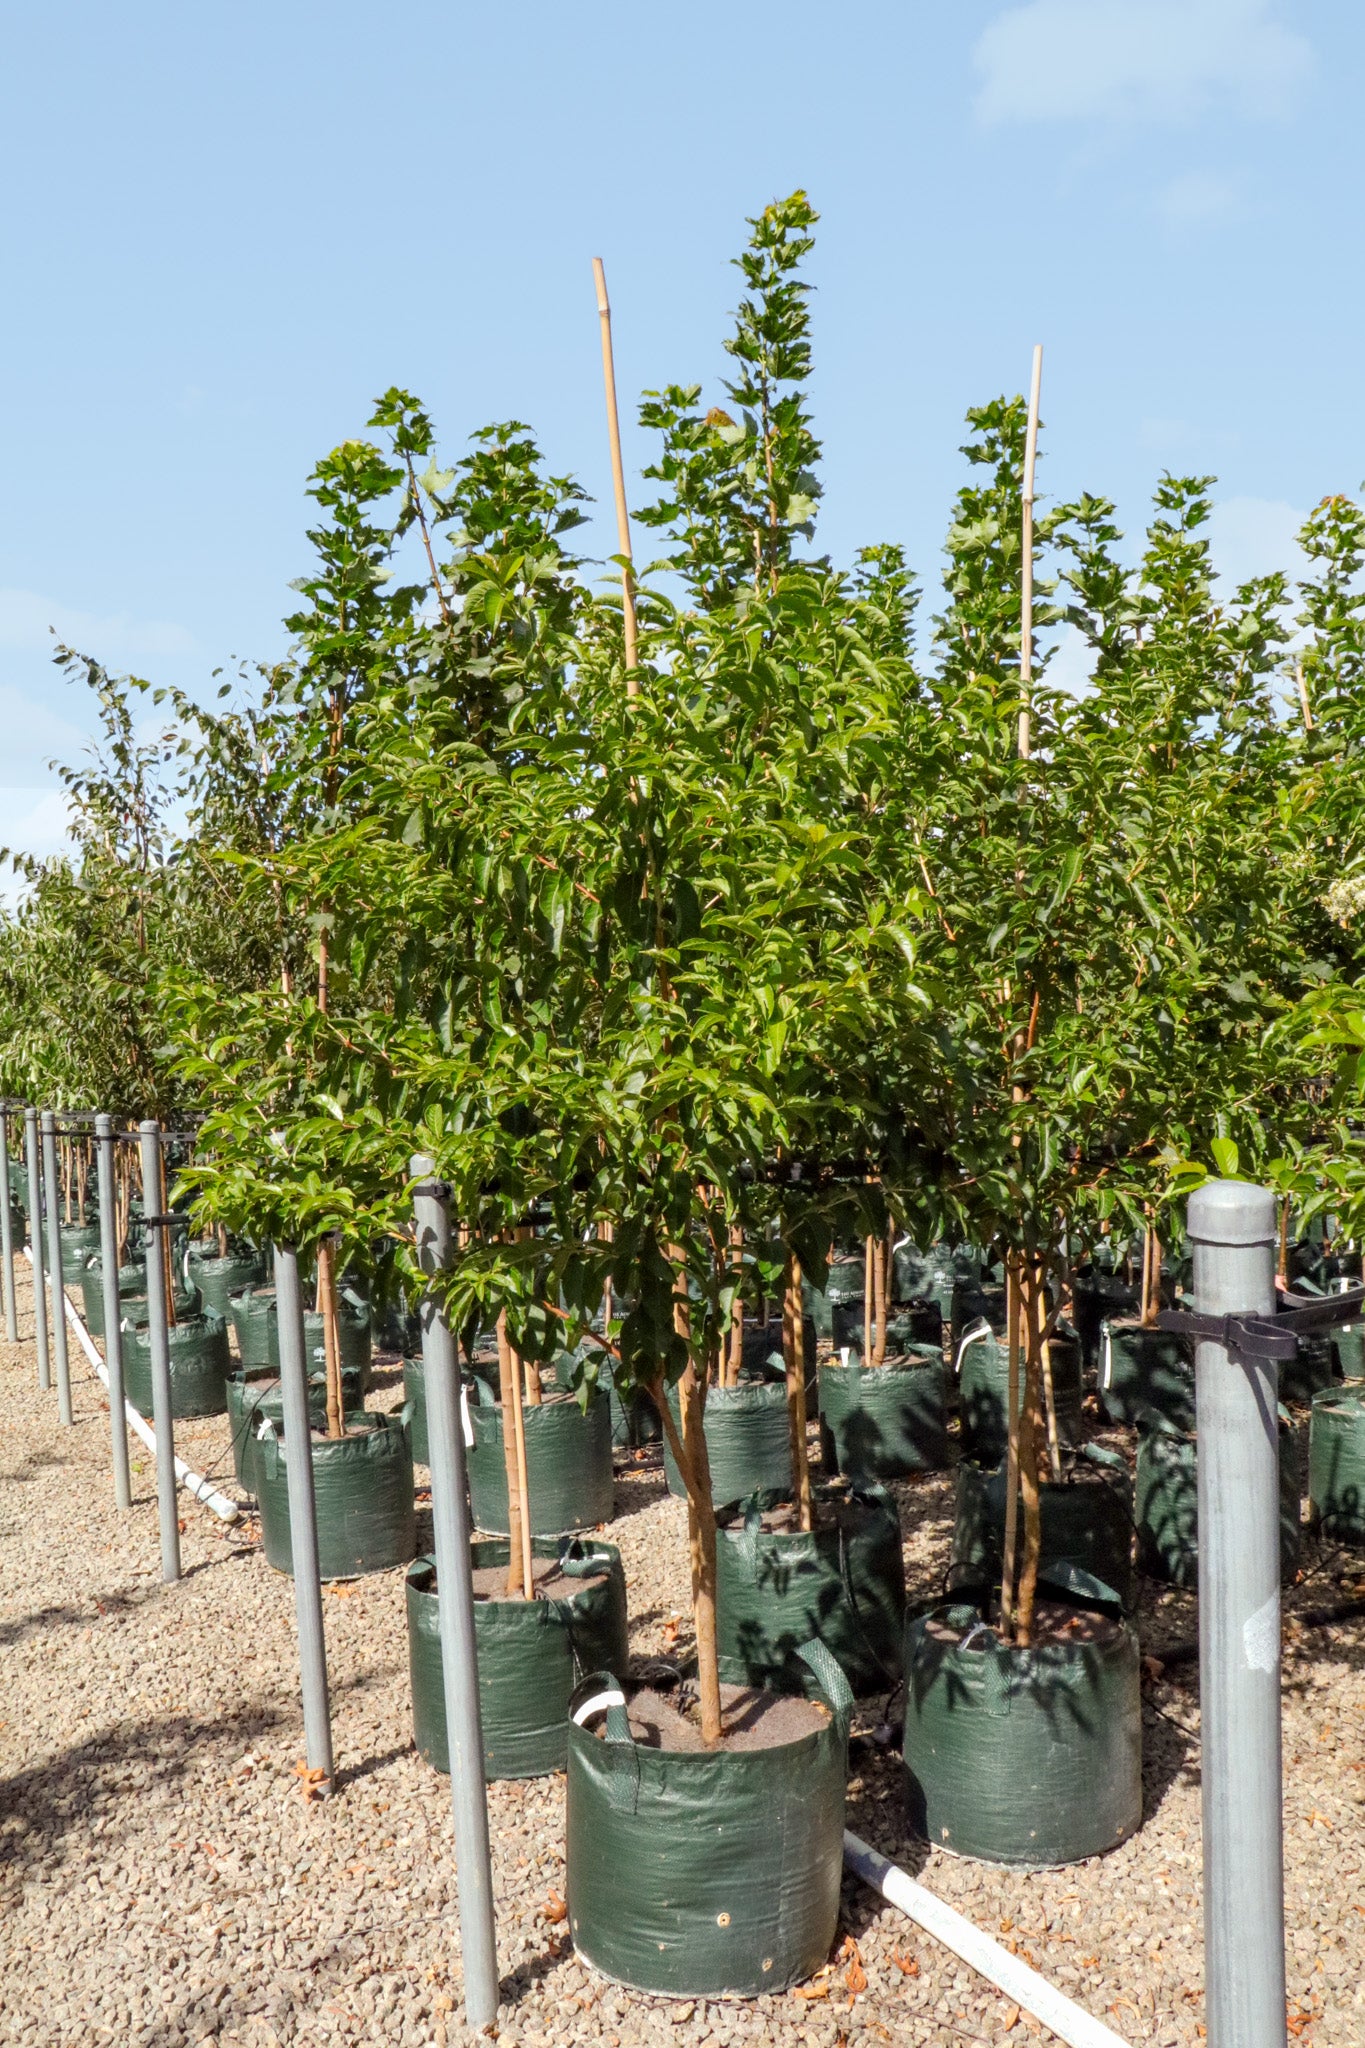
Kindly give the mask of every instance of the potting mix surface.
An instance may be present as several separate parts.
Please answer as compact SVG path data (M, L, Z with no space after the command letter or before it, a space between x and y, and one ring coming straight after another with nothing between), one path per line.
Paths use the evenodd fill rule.
M0 1689L0 2043L161 2048L208 2041L235 2048L346 2041L424 2048L465 2042L450 1790L413 1750L402 1570L329 1586L324 1596L339 1793L315 1799L304 1768L292 1583L267 1567L253 1519L229 1526L181 1491L183 1579L161 1584L152 1456L133 1440L134 1510L113 1512L105 1396L73 1343L74 1428L59 1428L55 1394L37 1392L34 1344L0 1345L3 1685ZM1194 1598L1142 1583L1144 1818L1139 1834L1102 1860L1024 1876L952 1859L909 1837L890 1699L863 1703L851 1745L847 1824L1133 2043L1194 2044L1203 2039L1198 1676ZM844 2048L1046 2039L1037 2023L864 1886L845 1879L840 1930L825 1968L798 1991L746 2001L646 1998L600 1980L577 1959L567 1928L563 1776L488 1787L503 2002L496 2032L500 2043ZM1365 1558L1304 1535L1301 1581L1286 1592L1284 1685L1285 1869L1290 2038L1365 2048L1365 1742L1365 1621L1315 1618L1365 1586ZM626 1567L636 1676L658 1659L686 1660L691 1632L684 1504L668 1496L654 1449L620 1471L610 1535ZM897 1487L911 1600L939 1592L952 1541L953 1477L937 1473ZM227 1419L178 1425L178 1452L235 1498ZM372 1408L401 1405L401 1370L380 1357ZM20 1270L21 1337L32 1339L27 1268ZM418 1549L431 1549L429 1503L419 1496ZM1132 1455L1132 1434L1109 1430L1103 1439Z

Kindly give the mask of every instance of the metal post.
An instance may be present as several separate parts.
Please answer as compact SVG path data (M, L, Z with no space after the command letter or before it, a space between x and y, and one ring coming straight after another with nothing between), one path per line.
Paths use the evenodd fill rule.
M100 1114L96 1119L98 1194L101 1246L105 1365L108 1375L112 1451L116 1508L124 1512L132 1506L123 1371L117 1204L115 1180L115 1137L112 1117Z
M68 1426L74 1423L67 1342L61 1234L61 1208L58 1192L60 1183L57 1168L54 1113L44 1110L41 1117L43 1175L47 1194L47 1234L48 1280L51 1298L52 1325L51 1342L56 1371L60 1422Z
M25 1111L25 1139L29 1200L29 1233L32 1264L38 1380L40 1390L47 1391L51 1385L43 1247L43 1202L40 1161L39 1118L37 1108L27 1107Z
M17 1302L15 1292L14 1257L8 1128L8 1105L0 1109L0 1181L3 1193L3 1206L0 1210L0 1264L2 1268L7 1337L12 1344L18 1342Z
M160 1218L160 1131L157 1121L149 1119L139 1124L146 1242L150 1358L156 1452L157 1486L163 1581L173 1582L181 1576L166 1295L167 1225Z
M318 1548L302 1296L296 1250L290 1245L275 1246L274 1263L290 1531L297 1620L307 1768L323 1774L311 1789L325 1795L333 1789L334 1771L328 1681Z
M1284 2048L1286 2012L1281 1775L1279 1457L1275 1360L1231 1357L1223 1345L1201 1340L1196 1357L1204 1906L1208 2048ZM1193 1251L1194 1308L1203 1314L1275 1314L1276 1201L1272 1191L1242 1182L1213 1181L1190 1196L1187 1224Z
M466 2023L472 2028L488 2027L497 2016L499 1988L475 1633L464 1446L459 1420L458 1371L454 1338L438 1295L429 1291L422 1300L421 1315L440 1637L455 1839ZM417 1252L422 1271L431 1276L448 1264L450 1229L445 1188L433 1180L434 1161L424 1154L412 1158Z

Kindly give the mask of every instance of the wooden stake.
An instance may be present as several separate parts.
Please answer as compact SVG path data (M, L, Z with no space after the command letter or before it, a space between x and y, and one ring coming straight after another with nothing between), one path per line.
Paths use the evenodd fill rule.
M801 1531L811 1533L813 1526L812 1494L807 1441L807 1422L802 1284L800 1262L789 1252L786 1264L783 1309L783 1349L795 1501Z
M618 538L618 554L623 558L622 573L623 620L627 694L632 698L638 694L637 662L638 646L630 530L624 476L615 378L610 309L602 258L592 259L600 326L606 404Z
M865 1368L872 1365L872 1331L874 1318L875 1264L875 1239L870 1234L865 1241L864 1314L864 1340L862 1352L862 1362Z
M1041 1553L1041 1502L1038 1459L1039 1444L1042 1435L1040 1349L1037 1338L1041 1329L1040 1306L1035 1289L1037 1269L1020 1265L1020 1286L1024 1296L1022 1318L1026 1335L1026 1353L1022 1407L1018 1437L1018 1476L1023 1510L1024 1540L1015 1625L1015 1640L1020 1648L1030 1647Z
M519 1376L507 1334L505 1311L500 1311L496 1327L499 1368L499 1385L509 1521L509 1555L506 1593L509 1598L528 1597L534 1583L525 1576L525 1554L527 1543L524 1528L521 1462L518 1453L518 1421L520 1417Z
M731 1225L729 1231L729 1244L732 1261L738 1272L731 1312L732 1316L722 1383L730 1389L739 1385L743 1362L744 1310L742 1285L744 1236L741 1226Z
M1020 663L1021 706L1018 724L1018 752L1021 759L1029 760L1031 745L1031 692L1033 627L1034 515L1034 494L1043 349L1040 343L1034 347L1025 450L1022 509L1021 622Z
M174 1298L175 1286L173 1263L174 1239L169 1225L163 1225L165 1252L162 1264L168 1330L176 1326ZM169 1213L168 1202L167 1171L164 1144L158 1145L158 1166L159 1188L157 1192L159 1213L164 1216Z
M325 1241L318 1246L316 1304L323 1323L327 1429L328 1439L340 1439L345 1433L345 1409L338 1335L334 1247Z
M1020 1310L1017 1260L1013 1252L1007 1257L1006 1272L1007 1327L1007 1454L1006 1522L1000 1604L1001 1629L1008 1634L1013 1628L1015 1603L1014 1599L1017 1553L1019 1475L1020 1463L1020 1399L1019 1350Z
M1295 675L1305 729L1312 732L1314 724L1302 660L1295 663Z
M880 1367L884 1362L887 1350L887 1330L889 1295L887 1246L885 1235L880 1235L869 1241L873 1250L873 1295L875 1322L875 1333L869 1364Z

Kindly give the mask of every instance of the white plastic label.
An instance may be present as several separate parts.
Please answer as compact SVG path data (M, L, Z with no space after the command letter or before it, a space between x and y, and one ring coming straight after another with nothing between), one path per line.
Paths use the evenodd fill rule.
M611 1689L593 1695L574 1712L573 1719L576 1725L582 1726L595 1714L604 1712L614 1706L625 1706L625 1694L619 1689Z

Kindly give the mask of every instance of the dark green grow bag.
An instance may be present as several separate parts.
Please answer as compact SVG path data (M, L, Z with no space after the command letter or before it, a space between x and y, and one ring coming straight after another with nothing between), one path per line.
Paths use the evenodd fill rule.
M575 1398L549 1396L538 1406L523 1404L532 1535L549 1536L591 1528L610 1520L614 1510L610 1417L607 1401L595 1397L584 1412ZM467 1444L466 1459L473 1526L493 1534L508 1534L508 1503L502 1409L481 1379L464 1381L473 1444Z
M265 1281L265 1257L257 1252L240 1251L223 1256L199 1253L191 1246L187 1263L188 1277L198 1288L205 1303L225 1317L229 1316L231 1297Z
M995 1467L1005 1456L1008 1443L1008 1346L990 1329L969 1327L956 1347L955 1358L959 1379L963 1454L985 1467ZM1081 1350L1075 1338L1062 1331L1049 1342L1059 1438L1068 1445L1083 1441L1083 1386ZM1020 1354L1019 1387L1021 1399L1025 1365Z
M94 1253L100 1252L101 1231L98 1223L84 1225L63 1224L60 1229L62 1275L64 1283L75 1284L83 1280L87 1259Z
M1113 1274L1092 1268L1073 1274L1071 1314L1082 1349L1085 1368L1095 1370L1100 1361L1103 1324L1108 1320L1117 1320L1137 1314L1140 1305L1137 1291Z
M712 1501L717 1507L745 1499L754 1491L789 1494L792 1483L791 1449L785 1383L775 1380L766 1384L707 1389L704 1414L704 1433L711 1475ZM665 1440L664 1469L669 1492L678 1497L686 1495L681 1475ZM675 1425L681 1431L678 1394L674 1387L667 1396Z
M248 1287L230 1298L229 1311L237 1339L240 1364L244 1367L279 1367L278 1316L274 1287ZM348 1287L339 1291L338 1339L342 1372L356 1374L362 1390L369 1391L372 1352L368 1305ZM310 1371L325 1369L325 1352L322 1315L314 1310L304 1312L305 1355Z
M1311 1403L1318 1393L1333 1386L1335 1374L1335 1356L1332 1341L1328 1334L1305 1333L1300 1335L1295 1355L1279 1363L1279 1397L1281 1401L1305 1406Z
M584 1345L583 1352L595 1363L598 1394L605 1397L609 1407L612 1447L616 1450L633 1450L662 1440L662 1426L652 1396L637 1388L622 1396L615 1388L612 1357L594 1345ZM578 1351L561 1350L554 1361L556 1381L567 1392L573 1391L580 1360ZM495 1362L491 1382L496 1390L498 1375Z
M1067 1586L1074 1596L1112 1602L1127 1612L1136 1606L1137 1586L1133 1563L1133 1492L1126 1464L1119 1454L1091 1445L1078 1457L1066 1456L1061 1484L1045 1477L1040 1484L1041 1574L1056 1586ZM989 1471L966 1459L958 1467L955 1522L949 1583L954 1591L998 1586L1003 1565L1008 1475L1003 1465Z
M717 1633L721 1681L774 1691L810 1691L813 1675L796 1654L800 1646L818 1638L837 1659L856 1695L898 1686L905 1599L900 1524L894 1500L880 1485L853 1490L825 1485L814 1488L816 1531L763 1531L762 1508L779 1504L771 1497L732 1511L717 1533Z
M806 1654L818 1660L829 1721L791 1744L745 1752L677 1753L640 1746L630 1737L623 1708L609 1709L606 1741L573 1721L569 1729L566 1843L569 1925L581 1960L617 1983L664 1996L753 1996L781 1992L823 1966L838 1930L850 1693L834 1662L817 1643ZM575 1691L570 1712L589 1714L594 1698L623 1698L608 1674L594 1674Z
M949 1605L913 1619L907 1628L904 1751L911 1823L928 1841L958 1855L1020 1868L1048 1868L1104 1853L1134 1834L1142 1818L1141 1733L1138 1637L1130 1623L1111 1620L1102 1642L1046 1643L1027 1651L1000 1644L972 1606ZM940 1640L934 1625L946 1625L957 1640Z
M416 1549L413 1461L405 1412L398 1415L362 1414L346 1418L356 1432L337 1439L312 1438L312 1450L320 1578L328 1580L358 1576L410 1562ZM267 1561L276 1569L292 1575L292 1545L289 1518L287 1466L281 1428L257 1442L257 1487L263 1544Z
M102 1261L98 1255L87 1259L81 1278L85 1325L92 1336L101 1337L105 1334ZM120 1267L118 1281L120 1303L126 1304L139 1297L145 1297L147 1283L145 1266L136 1262Z
M893 1298L899 1304L932 1297L935 1275L935 1264L931 1255L923 1252L907 1238L894 1246L892 1260L892 1278Z
M1101 1331L1100 1396L1104 1412L1112 1422L1135 1424L1148 1409L1156 1412L1180 1431L1194 1428L1195 1394L1193 1347L1188 1338L1131 1322L1106 1322Z
M828 1361L819 1367L822 1458L826 1472L839 1473L857 1481L899 1478L915 1472L942 1469L951 1462L947 1432L946 1375L941 1360L926 1352L865 1369L856 1361L844 1366Z
M227 1410L235 1475L240 1486L254 1496L258 1491L256 1449L262 1423L283 1425L283 1392L278 1378L270 1367L232 1372L226 1382ZM323 1429L326 1424L326 1384L315 1376L309 1386L309 1412L314 1428ZM347 1407L353 1411L358 1410L358 1389Z
M1357 1322L1341 1326L1331 1333L1331 1341L1337 1373L1345 1380L1365 1379L1365 1323Z
M830 1339L832 1332L832 1315L835 1304L861 1303L864 1299L865 1277L865 1263L861 1257L856 1259L841 1259L830 1262L825 1288L817 1289L809 1280L802 1278L803 1312L810 1319L818 1339Z
M10 1200L10 1211L12 1246L15 1254L19 1254L27 1241L27 1217L24 1209L16 1200Z
M232 1365L225 1322L215 1312L209 1311L172 1325L168 1333L172 1418L179 1420L225 1413L227 1406L226 1382ZM150 1332L146 1325L134 1325L125 1307L122 1344L125 1396L145 1418L153 1415Z
M1365 1547L1365 1385L1325 1390L1313 1400L1310 1433L1309 1472L1310 1519L1315 1530L1352 1547Z
M618 1549L594 1539L537 1539L531 1544L535 1557L556 1559L567 1576L589 1580L569 1598L475 1599L474 1612L486 1780L530 1778L566 1768L570 1699L575 1686L588 1672L601 1669L623 1678L628 1668L626 1586ZM415 1742L423 1759L444 1774L450 1770L439 1626L439 1601L434 1560L426 1556L409 1567L406 1580L407 1622ZM473 1568L508 1565L510 1543L505 1539L475 1540L470 1546Z
M1198 1584L1198 1521L1197 1442L1193 1432L1176 1431L1159 1416L1149 1415L1140 1420L1136 1470L1136 1512L1139 1569L1147 1575L1180 1588L1195 1590ZM1301 1538L1300 1515L1302 1463L1295 1434L1282 1417L1279 1427L1280 1548L1282 1575L1291 1578L1298 1565Z
M989 1287L976 1280L960 1278L955 1279L951 1300L950 1321L952 1342L955 1352L968 1329L983 1321L994 1331L1003 1337L1006 1327L1006 1291L1004 1287Z
M940 1308L931 1300L921 1300L896 1310L887 1318L887 1351L893 1356L915 1345L932 1345L941 1351L944 1325ZM861 1354L864 1344L865 1328L862 1307L857 1304L836 1304L832 1308L831 1325L833 1346L837 1352L848 1348ZM878 1336L877 1319L873 1317L872 1338L875 1347Z

